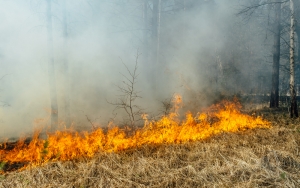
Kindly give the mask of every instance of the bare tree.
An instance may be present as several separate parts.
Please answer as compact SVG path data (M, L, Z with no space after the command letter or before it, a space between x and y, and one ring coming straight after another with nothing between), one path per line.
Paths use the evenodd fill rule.
M143 10L144 26L144 33L143 31L144 37L143 35L144 39L144 57L145 63L148 63L148 26L149 28L148 23L148 7L149 9L148 2L149 4L148 0L144 0L143 9L145 10Z
M290 32L290 90L291 100L291 104L290 109L291 107L290 114L291 118L298 117L298 112L296 96L295 87L295 46L295 15L294 4L294 0L290 0L291 19Z
M160 28L161 22L160 24L161 14L161 0L153 0L153 18L152 25L153 49L153 57L152 57L155 64L154 63L154 68L153 72L156 73L157 71L156 69L158 68L160 61L159 63L160 45ZM154 86L155 88L157 84L156 75L152 75L154 76Z
M277 3L276 5L275 3L275 15L274 32L274 36L273 55L273 61L272 80L272 86L270 100L270 108L278 108L279 106L279 75L280 55L280 41L281 23L280 25L281 19L281 4Z
M140 94L139 96L139 91L136 91L136 86L138 75L137 71L138 67L138 61L140 54L137 52L134 70L130 71L128 67L123 63L126 69L129 76L127 76L123 74L121 75L124 77L123 84L122 86L117 86L121 94L120 95L116 102L107 102L115 106L115 110L122 109L126 112L127 116L127 121L129 121L131 128L135 127L137 121L141 119L142 111L141 107L136 104L136 99L141 98Z
M67 53L68 45L68 30L67 13L67 9L66 0L63 0L63 29L64 43L63 64L62 68L63 80L63 96L65 115L65 122L67 126L70 125L70 108L69 89L69 75L68 56L67 58L68 51Z
M51 0L47 0L47 23L48 43L48 59L49 57L48 64L48 69L49 83L50 93L51 113L51 130L53 131L57 125L58 123L58 111L57 98L56 85L55 70L54 61L53 42L52 22L51 4Z
M298 72L297 72L299 75L300 71L300 1L296 1L294 7L295 5L295 11L296 27L295 27L297 38L297 45L298 49L297 54L297 59L296 63L298 63ZM299 81L298 79L298 83L299 85Z
M274 26L271 32L274 34L274 40L272 54L273 58L272 77L271 93L270 98L270 108L275 108L279 107L279 73L280 67L281 47L281 43L280 42L282 38L286 43L287 43L282 35L282 28L281 24L282 20L281 21L282 4L283 4L289 1L286 0L268 0L264 1L257 1L253 4L250 6L245 6L238 14L238 15L247 14L249 20L251 16L252 16L257 9L264 6L269 6L270 8L274 7L275 14L274 25ZM268 18L269 20L269 15Z

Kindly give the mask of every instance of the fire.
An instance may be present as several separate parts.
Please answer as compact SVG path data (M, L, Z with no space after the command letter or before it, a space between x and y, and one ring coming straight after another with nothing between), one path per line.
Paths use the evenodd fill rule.
M5 143L0 152L0 161L12 164L17 163L32 165L40 165L50 161L64 160L70 160L82 157L93 157L96 153L103 152L116 152L132 148L137 148L144 145L163 144L177 144L206 139L224 132L232 132L232 133L249 129L260 128L271 128L270 122L264 120L260 117L255 117L240 113L241 105L236 101L232 102L224 101L207 109L203 112L199 113L194 116L191 112L187 112L185 120L180 121L178 117L178 110L182 105L182 99L180 95L174 95L173 103L174 108L173 112L168 115L164 116L158 121L148 121L146 113L142 117L144 120L144 127L136 129L132 134L128 134L123 130L114 125L105 132L100 127L91 132L86 132L58 131L48 135L48 140L38 139L39 131L35 132L32 140L29 144L25 144L24 140L20 140L12 150L5 149Z

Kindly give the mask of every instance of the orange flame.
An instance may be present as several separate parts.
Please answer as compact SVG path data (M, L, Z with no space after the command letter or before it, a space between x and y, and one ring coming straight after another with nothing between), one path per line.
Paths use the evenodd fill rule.
M114 126L105 133L100 127L92 132L84 132L58 131L52 134L48 134L48 140L43 140L38 138L39 132L35 132L32 140L28 145L24 144L24 140L19 141L15 148L8 150L4 149L0 150L0 161L15 163L19 162L23 163L27 163L31 165L40 165L49 161L64 160L69 160L81 157L93 157L96 153L103 152L115 152L125 150L131 148L136 148L145 145L169 143L183 143L191 141L202 140L224 132L233 132L243 131L248 129L261 128L271 128L270 122L264 120L260 117L253 117L240 112L241 105L236 101L232 102L224 101L207 109L206 111L193 116L191 112L186 112L186 119L183 121L178 120L177 110L182 105L182 99L180 95L174 95L174 112L166 116L157 121L148 121L146 113L142 117L145 123L144 127L137 129L133 135L127 135L124 130Z

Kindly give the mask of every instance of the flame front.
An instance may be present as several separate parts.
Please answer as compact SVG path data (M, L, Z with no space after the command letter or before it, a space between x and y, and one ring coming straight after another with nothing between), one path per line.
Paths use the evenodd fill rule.
M181 105L182 99L180 95L175 95L173 100L174 104L174 112L166 116L157 121L148 121L147 115L143 115L144 122L144 127L137 129L134 133L129 135L123 130L115 126L104 133L103 129L99 128L91 132L84 132L58 131L49 135L47 140L38 139L39 132L35 133L32 140L29 144L24 144L24 141L19 141L15 148L10 150L4 149L0 150L0 162L19 163L34 165L40 165L49 161L63 160L69 160L84 157L93 157L96 153L103 152L115 152L125 150L131 148L137 148L144 145L163 144L176 144L205 139L223 132L234 132L243 131L248 129L261 128L271 128L270 123L259 117L253 117L240 112L241 105L236 101L234 102L224 101L207 109L203 112L193 116L191 112L186 112L186 117L184 121L179 121L177 110Z

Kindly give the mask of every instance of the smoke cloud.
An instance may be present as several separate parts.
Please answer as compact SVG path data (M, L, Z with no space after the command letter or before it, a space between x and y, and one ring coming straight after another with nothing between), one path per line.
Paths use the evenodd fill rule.
M136 103L147 113L154 117L160 114L163 106L161 101L171 98L174 93L180 93L183 97L186 109L195 110L201 106L209 103L207 96L213 97L214 93L225 91L232 94L240 92L250 92L259 86L259 75L267 75L265 82L269 82L268 70L261 72L262 68L268 65L263 54L270 53L270 48L265 46L269 39L265 39L264 33L258 34L261 28L260 21L250 21L245 25L236 14L241 3L236 0L195 1L187 0L184 8L181 1L162 0L160 21L159 64L155 64L153 53L154 43L152 34L153 16L153 5L151 0L148 4L148 12L147 27L145 27L143 1L135 0L71 0L66 0L67 6L68 39L65 45L63 30L63 11L62 1L53 1L52 6L54 58L59 112L59 119L64 120L65 113L63 97L65 89L63 84L63 60L67 56L69 75L69 90L71 119L77 127L92 128L87 118L94 122L105 127L112 118L117 122L125 122L126 114L121 110L114 111L116 106L109 104L115 102L122 94L118 89L126 79L123 75L130 77L124 63L132 72L135 65L137 52L141 54L138 59L138 76L135 91L139 91L142 98L136 99ZM48 73L48 52L46 8L46 0L0 0L0 71L1 105L0 124L1 130L0 137L18 136L22 133L31 132L38 125L48 125L50 117L50 103Z

